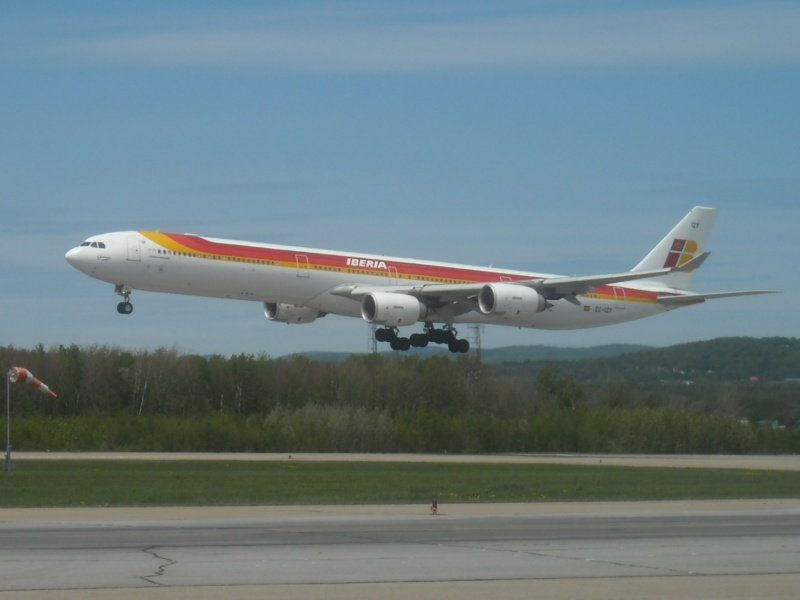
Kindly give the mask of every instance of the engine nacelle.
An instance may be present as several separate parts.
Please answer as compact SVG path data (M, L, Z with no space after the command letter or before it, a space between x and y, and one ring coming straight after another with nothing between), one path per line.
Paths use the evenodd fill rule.
M362 301L361 312L363 319L369 323L379 325L386 325L392 327L411 325L425 318L428 309L416 298L405 294L386 292L376 292L365 295Z
M506 324L516 324L522 326L529 326L535 314L541 312L547 308L547 301L535 290L526 286L503 283L491 283L483 286L480 290L478 296L478 302L480 310L484 315L497 317Z
M264 303L264 315L271 321L283 323L300 324L310 323L326 314L314 309L307 307L288 304L276 303L267 303Z

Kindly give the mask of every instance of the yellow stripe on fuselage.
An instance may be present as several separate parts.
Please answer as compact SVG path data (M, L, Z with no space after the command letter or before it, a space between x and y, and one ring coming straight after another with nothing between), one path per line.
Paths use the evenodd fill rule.
M197 251L189 248L184 245L179 243L169 236L158 231L139 231L140 234L162 247L175 252L183 252L185 253L192 252L196 253Z

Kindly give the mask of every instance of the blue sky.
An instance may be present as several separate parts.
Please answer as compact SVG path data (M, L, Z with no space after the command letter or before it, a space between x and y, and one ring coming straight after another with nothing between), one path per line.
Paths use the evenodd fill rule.
M135 349L173 346L185 352L283 354L309 350L367 351L368 325L357 320L331 316L303 327L269 323L256 304L135 292L136 311L129 317L118 316L112 286L83 276L64 261L64 253L90 235L116 230L151 229L567 274L630 270L694 204L721 209L711 244L712 255L695 280L694 290L781 289L782 295L723 300L620 326L567 333L486 327L481 338L485 347L519 344L582 346L619 342L662 345L734 335L800 336L793 298L799 293L800 165L800 4L779 2L486 2L4 2L0 10L0 208L0 345L110 345Z

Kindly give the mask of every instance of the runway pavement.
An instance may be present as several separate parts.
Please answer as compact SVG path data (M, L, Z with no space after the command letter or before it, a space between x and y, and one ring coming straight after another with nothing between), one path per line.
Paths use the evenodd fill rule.
M376 454L342 453L158 453L133 452L15 452L14 460L212 460L235 461L297 461L410 462L478 463L483 464L503 463L510 464L612 465L617 466L679 468L704 468L779 470L795 471L800 470L800 457L792 455L644 455L602 454L501 454L479 455L447 454Z
M416 507L269 507L193 509L137 509L126 518L124 509L63 510L54 516L33 511L0 512L0 599L65 598L266 598L456 598L514 597L581 598L796 598L800 577L800 500L742 502L584 503L576 505L450 505L435 517Z
M442 505L439 516L428 515L427 506L208 507L53 509L0 509L0 600L67 600L108 598L138 600L287 598L462 600L501 598L595 599L796 598L800 584L800 500L775 500L608 503ZM325 455L294 455L291 460L468 460L476 462L543 462L745 468L797 470L797 457L762 457L520 456L492 457ZM160 458L247 460L287 460L286 455L168 455ZM155 455L103 455L92 458L145 459ZM17 456L21 460L46 457L38 454Z

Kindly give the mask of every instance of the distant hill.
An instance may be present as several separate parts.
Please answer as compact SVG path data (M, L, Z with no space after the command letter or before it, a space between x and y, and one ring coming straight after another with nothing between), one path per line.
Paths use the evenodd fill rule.
M568 348L539 345L482 349L482 362L492 365L496 373L527 378L532 377L547 364L564 363L564 368L581 381L595 380L612 375L640 382L672 380L679 381L773 381L800 380L800 338L764 338L730 337L657 348L639 345L620 344L578 348ZM310 359L335 362L344 360L351 354L339 353L312 352L303 354ZM453 356L442 347L434 346L414 351L419 356L438 355Z
M508 363L518 363L544 361L576 361L594 358L609 357L638 352L652 348L649 346L626 344L613 344L590 347L559 347L542 345L528 346L512 346L497 348L482 348L481 353L482 361L487 364ZM312 351L301 354L311 360L331 362L339 362L347 359L352 353ZM431 356L436 355L453 356L444 346L431 345L423 349L412 349L403 355ZM381 353L394 354L394 352L387 350Z
M584 381L606 377L610 374L637 382L668 381L745 381L778 382L790 380L800 380L800 340L793 338L764 338L732 337L677 345L664 348L651 348L622 356L610 356L571 363L568 368L575 377Z
M486 363L527 362L538 361L574 361L597 358L610 357L639 352L652 348L650 346L627 344L614 344L589 347L558 347L542 345L528 346L514 346L491 349L482 349L482 360Z

